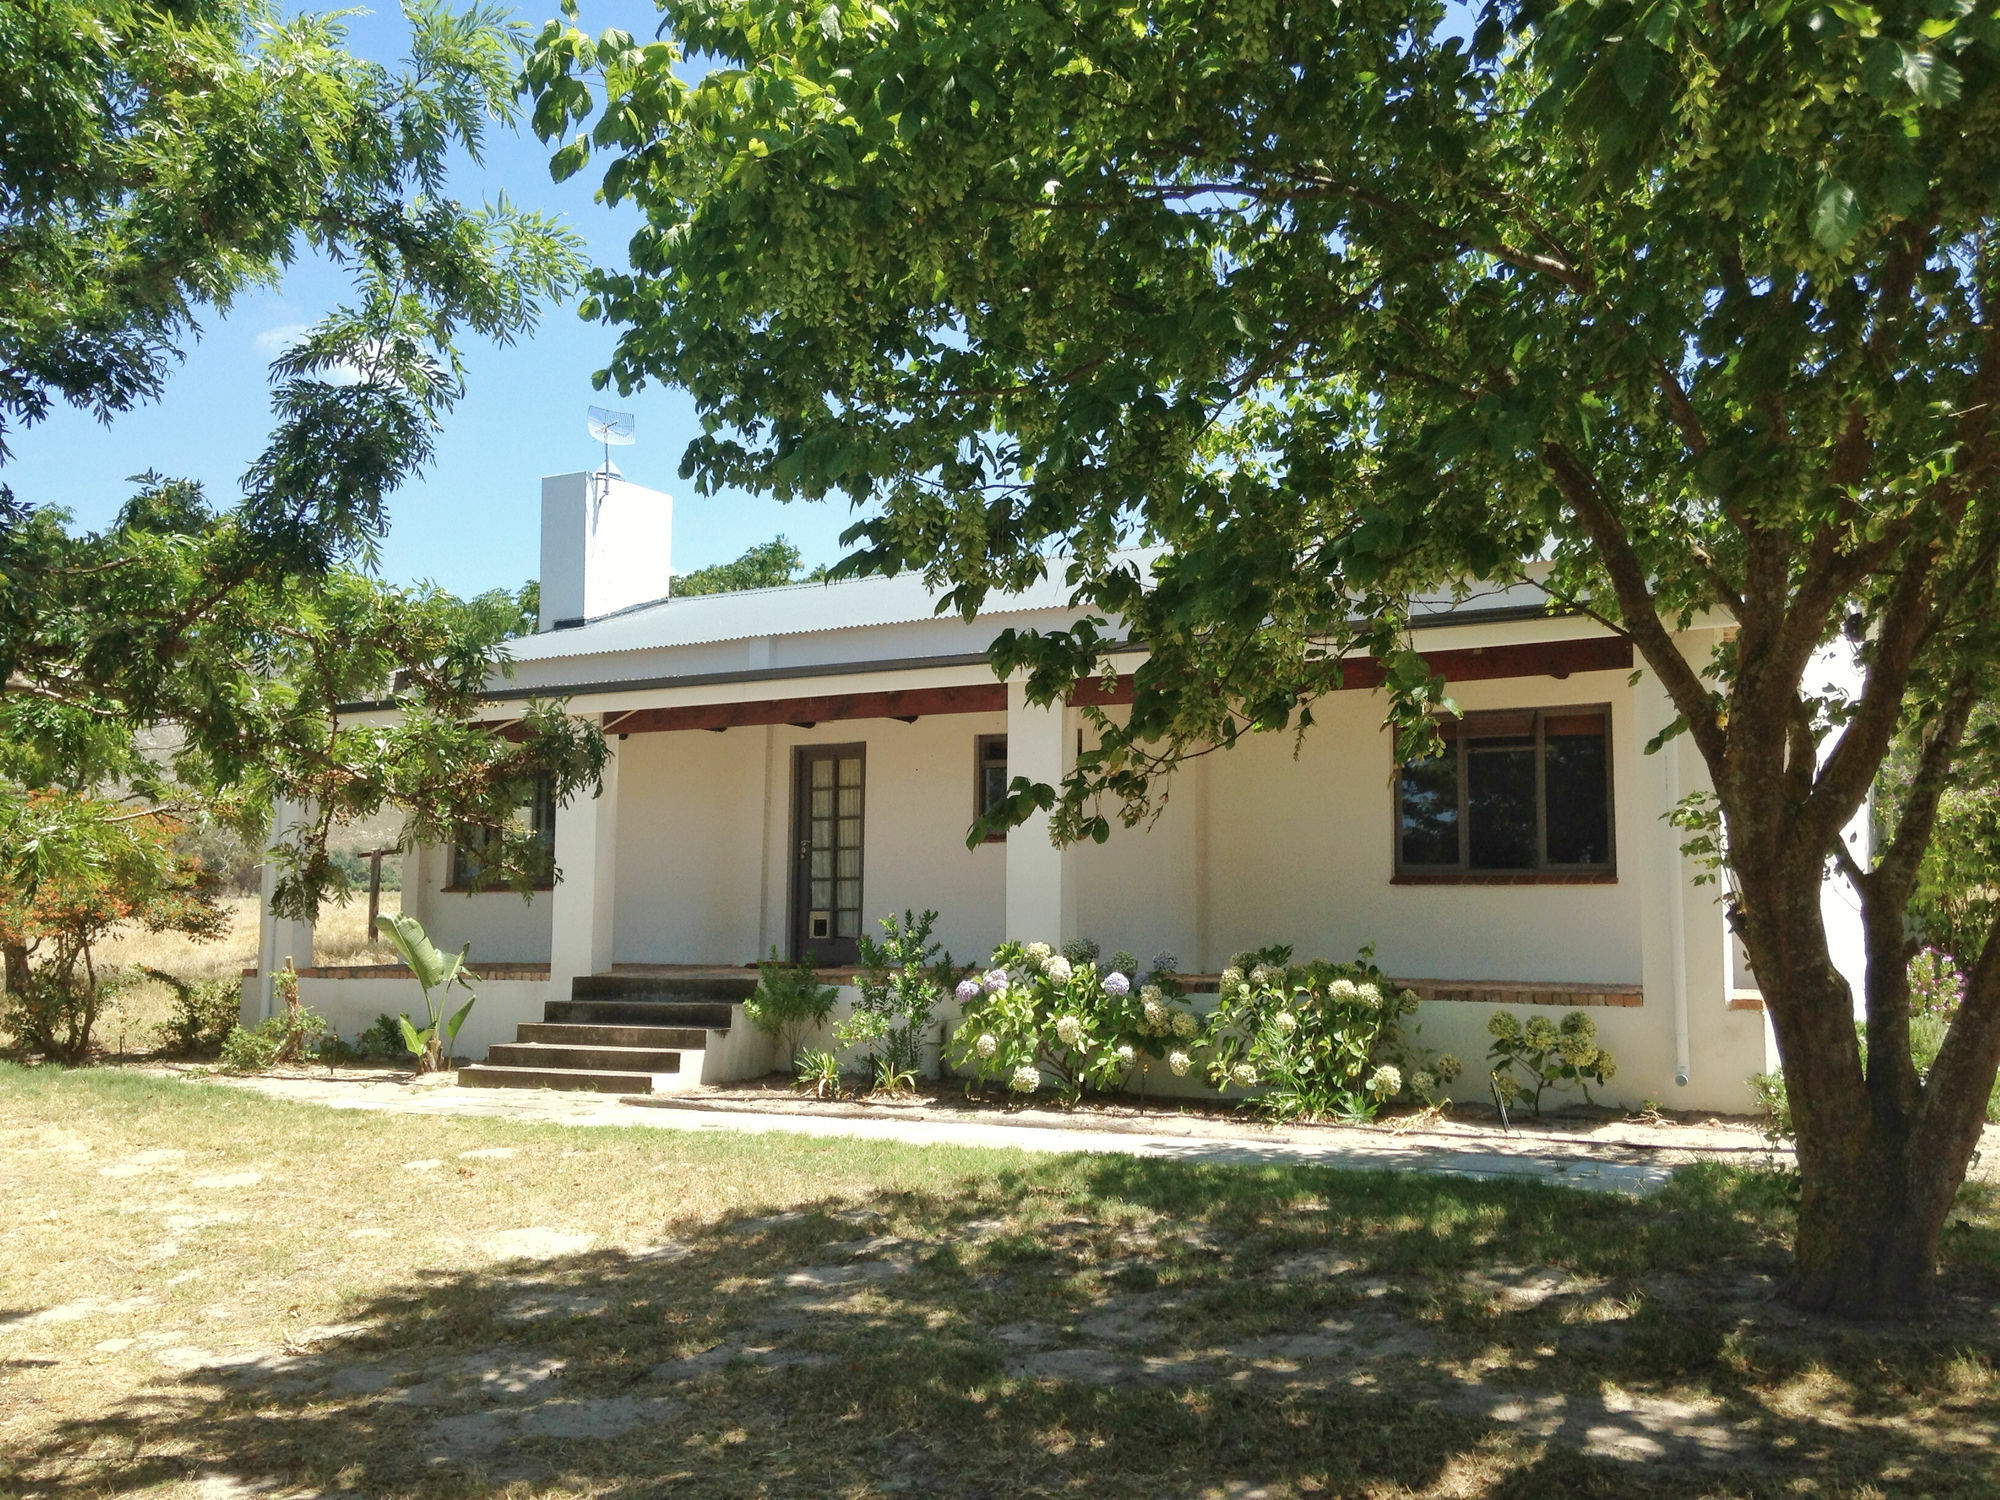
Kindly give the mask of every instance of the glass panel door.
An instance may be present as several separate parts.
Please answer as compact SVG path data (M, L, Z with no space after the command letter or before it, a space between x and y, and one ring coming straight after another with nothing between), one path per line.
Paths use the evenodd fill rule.
M854 963L862 924L863 833L865 788L864 749L858 746L801 747L798 756L795 802L796 869L794 877L793 955L812 954L821 965Z

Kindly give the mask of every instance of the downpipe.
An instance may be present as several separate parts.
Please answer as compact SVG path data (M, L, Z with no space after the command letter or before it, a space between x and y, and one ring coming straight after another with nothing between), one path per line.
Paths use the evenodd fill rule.
M1669 822L1670 854L1667 912L1668 917L1672 1015L1675 1057L1675 1082L1678 1087L1686 1088L1692 1080L1686 963L1685 882L1683 859L1678 840L1678 829ZM1666 798L1670 815L1678 807L1681 797L1679 767L1680 746L1676 740L1670 740L1662 747Z

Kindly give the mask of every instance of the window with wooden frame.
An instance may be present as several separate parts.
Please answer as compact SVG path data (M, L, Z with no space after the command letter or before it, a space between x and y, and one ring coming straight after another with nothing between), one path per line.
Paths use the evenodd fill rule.
M982 817L1007 798L1009 783L1007 768L1007 737L1004 733L976 736L975 747L975 817ZM986 835L986 842L1004 842L1007 836L1004 830Z
M517 808L515 826L533 835L548 853L553 870L555 807L553 777L546 775L536 777L530 796ZM489 844L499 836L499 830L482 827L465 827L453 847L449 890L470 890L481 873L480 856ZM536 882L534 889L553 889L553 875ZM502 884L488 888L495 890L510 889Z
M1439 754L1403 765L1397 778L1396 877L1407 880L1602 880L1615 878L1609 708L1602 705L1471 713L1439 724L1444 743Z

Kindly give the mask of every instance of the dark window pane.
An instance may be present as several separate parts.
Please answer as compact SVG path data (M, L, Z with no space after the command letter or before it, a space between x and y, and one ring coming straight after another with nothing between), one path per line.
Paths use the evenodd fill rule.
M981 767L981 811L989 811L1006 797L1008 784L1005 763L996 765L988 764Z
M1545 731L1547 858L1551 865L1604 864L1611 863L1607 740L1601 716L1572 715L1549 719Z
M1531 719L1527 734L1487 733L1483 723L1468 739L1467 768L1467 798L1469 865L1471 869L1529 869L1536 864L1536 802L1534 741ZM1512 724L1494 724L1493 729L1512 730Z
M1401 861L1406 866L1457 866L1459 862L1459 822L1456 748L1448 744L1443 755L1406 764L1401 771Z

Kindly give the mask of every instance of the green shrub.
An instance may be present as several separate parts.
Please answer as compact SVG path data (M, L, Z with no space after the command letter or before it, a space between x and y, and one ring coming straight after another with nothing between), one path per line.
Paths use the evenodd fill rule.
M1542 1016L1533 1016L1524 1024L1510 1012L1497 1012L1488 1022L1488 1031L1495 1039L1488 1052L1491 1085L1495 1101L1503 1108L1525 1098L1538 1118L1546 1090L1579 1086L1586 1103L1591 1103L1590 1082L1605 1083L1616 1075L1616 1060L1596 1044L1596 1023L1586 1010L1572 1010L1557 1024Z
M1352 963L1290 964L1292 948L1281 945L1239 955L1249 968L1233 963L1220 978L1217 1008L1209 1020L1209 1074L1218 1088L1255 1089L1254 1106L1280 1119L1367 1119L1385 1104L1407 1093L1428 1103L1441 1073L1454 1077L1459 1065L1447 1056L1408 1074L1393 1058L1412 1055L1396 1021L1416 1008L1415 994L1400 990L1373 964L1371 950L1364 949Z
M864 934L857 945L862 966L856 980L858 996L853 1014L837 1025L835 1034L844 1046L866 1046L871 1063L887 1062L895 1075L913 1074L921 1068L922 1044L937 1007L949 994L957 971L949 953L931 939L938 912L929 909L920 914L906 910L901 919L891 916L880 921L886 937L879 943Z
M83 1064L91 1054L95 1024L116 991L116 976L102 973L93 979L85 970L49 967L23 971L16 985L7 989L0 1003L0 1028L21 1048L67 1064Z
M794 963L781 960L774 946L770 958L759 964L760 978L757 990L744 1004L745 1017L758 1029L775 1038L788 1066L797 1061L799 1044L806 1029L824 1025L837 999L837 987L819 983L814 967L814 955L809 952Z
M1794 1130L1786 1085L1782 1069L1752 1075L1750 1082L1762 1119L1763 1132L1773 1147L1793 1137Z
M240 980L228 979L189 982L164 970L142 965L139 972L168 987L174 996L172 1014L158 1026L158 1046L177 1057L207 1057L216 1055L237 1023L242 1009L242 988Z
M233 1026L222 1043L220 1057L223 1066L233 1071L249 1072L265 1070L282 1062L300 1061L316 1054L328 1032L327 1021L316 1012L302 1008L290 1016L283 1014L267 1017L254 1028Z
M379 1015L369 1027L357 1035L353 1051L357 1057L368 1059L400 1059L408 1054L397 1018L386 1013Z

